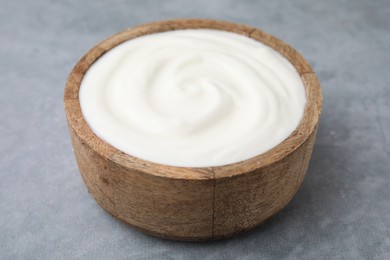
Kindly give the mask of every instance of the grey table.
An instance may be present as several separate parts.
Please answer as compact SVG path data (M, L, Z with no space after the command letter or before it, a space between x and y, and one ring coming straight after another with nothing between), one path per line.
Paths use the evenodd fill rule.
M296 259L360 259L365 258L390 259L390 28L390 0L310 1L234 1L210 0L182 1L126 1L122 0L102 1L54 1L0 0L0 259L151 259L155 258L172 259L275 259L279 258ZM251 232L226 240L204 243L187 243L162 240L139 233L113 218L97 205L86 189L79 174L71 147L63 107L63 89L68 73L80 57L95 44L110 35L127 27L150 21L181 17L199 17L223 19L259 27L290 43L304 55L314 67L322 84L324 100L322 119L308 174L301 188L290 204L270 221Z

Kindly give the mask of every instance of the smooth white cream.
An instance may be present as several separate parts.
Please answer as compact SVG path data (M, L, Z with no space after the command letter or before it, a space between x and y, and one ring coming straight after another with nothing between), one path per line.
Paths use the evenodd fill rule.
M262 154L284 141L297 127L303 115L306 99L303 83L294 67L283 57L271 48L252 39L238 34L214 30L197 29L172 31L144 36L123 43L106 53L91 66L82 81L79 95L82 112L87 122L97 136L127 154L146 160L167 165L193 167L219 166L238 162Z

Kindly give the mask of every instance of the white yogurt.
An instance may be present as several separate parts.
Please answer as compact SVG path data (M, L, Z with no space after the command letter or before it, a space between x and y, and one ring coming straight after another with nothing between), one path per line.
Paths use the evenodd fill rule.
M248 159L261 154L283 142L297 127L303 115L306 99L303 83L297 71L286 59L273 49L250 38L238 34L215 30L196 29L172 31L144 36L122 43L105 54L90 67L82 81L79 95L82 112L87 122L96 135L118 149L130 155L146 160L167 165L191 167L202 167L226 165Z

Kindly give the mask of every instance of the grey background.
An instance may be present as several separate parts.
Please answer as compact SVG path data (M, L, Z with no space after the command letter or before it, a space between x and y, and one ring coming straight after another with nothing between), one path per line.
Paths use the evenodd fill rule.
M224 1L220 0L172 1L76 1L8 1L0 0L0 255L0 259L149 259L153 258L180 259L275 259L280 258L295 259L361 259L365 258L390 259L390 79L390 4L389 0L313 1ZM149 21L180 17L202 17L228 20L259 27L286 41L300 51L313 66L322 84L324 100L322 119L308 174L298 193L287 207L269 222L251 232L226 240L207 243L187 243L162 240L139 233L113 218L98 206L88 193L79 174L71 147L63 107L63 92L65 81L72 67L83 54L97 43L112 34L125 28Z

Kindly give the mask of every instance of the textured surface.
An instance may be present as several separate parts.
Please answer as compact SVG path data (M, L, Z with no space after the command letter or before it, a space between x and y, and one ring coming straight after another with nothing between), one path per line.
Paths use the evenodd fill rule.
M390 4L388 0L368 1L282 1L118 1L25 1L1 1L0 18L0 104L4 104L0 113L0 258L33 259L73 258L82 257L87 259L164 258L242 259L265 258L316 259L327 258L356 259L369 258L390 259L390 169L390 29ZM129 26L153 20L180 17L200 17L224 19L259 27L290 43L310 61L322 84L324 100L322 118L308 174L296 196L286 208L266 224L249 233L231 239L201 244L166 241L144 235L117 221L97 205L85 188L77 168L70 141L63 109L63 90L68 73L79 58L95 44L110 35Z

